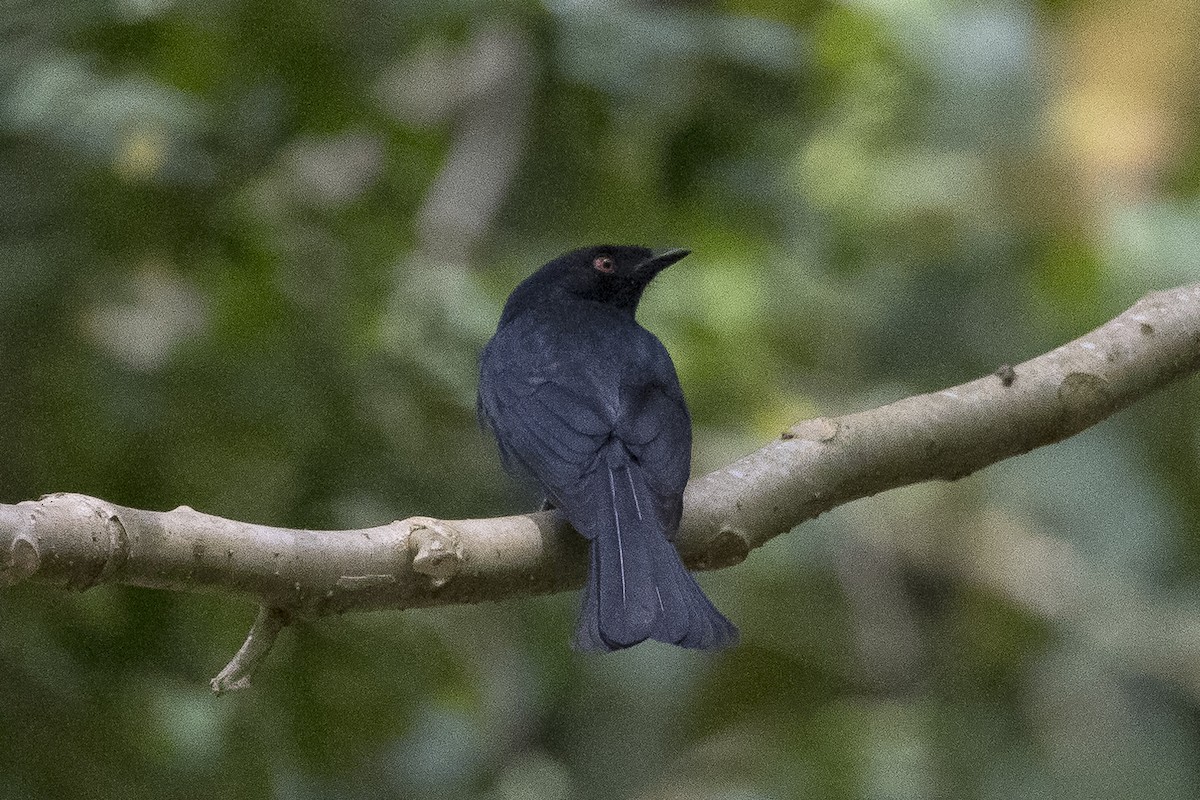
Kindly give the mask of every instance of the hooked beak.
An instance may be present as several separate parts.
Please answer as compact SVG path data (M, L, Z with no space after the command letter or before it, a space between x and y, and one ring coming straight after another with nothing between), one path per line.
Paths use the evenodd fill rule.
M679 248L675 248L663 252L646 259L637 266L635 273L640 276L644 275L647 281L666 268L690 254L690 250Z

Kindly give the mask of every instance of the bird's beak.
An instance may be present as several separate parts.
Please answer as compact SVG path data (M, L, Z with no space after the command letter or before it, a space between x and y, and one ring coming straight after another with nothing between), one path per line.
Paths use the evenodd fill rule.
M640 263L635 270L635 275L644 276L647 281L666 268L690 254L689 249L675 248L653 256Z

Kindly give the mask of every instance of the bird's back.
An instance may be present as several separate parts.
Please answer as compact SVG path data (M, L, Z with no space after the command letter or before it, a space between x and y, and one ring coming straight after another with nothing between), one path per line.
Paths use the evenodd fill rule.
M586 300L549 307L528 308L507 318L487 345L482 358L478 409L483 422L498 438L507 469L532 476L550 495L562 495L564 484L586 471L601 446L614 435L636 451L654 442L647 466L664 495L682 494L690 464L691 422L671 358L659 340L628 315Z

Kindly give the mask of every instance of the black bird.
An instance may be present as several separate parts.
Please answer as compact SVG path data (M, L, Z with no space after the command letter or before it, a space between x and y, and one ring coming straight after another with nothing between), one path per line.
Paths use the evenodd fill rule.
M641 246L597 246L572 251L547 263L518 286L508 298L496 332L483 352L477 409L482 423L494 433L507 471L532 478L577 531L590 540L590 568L573 646L583 651L609 651L629 647L650 638L688 648L713 649L735 644L738 631L711 603L682 562L672 543L680 522L691 457L691 421L671 358L659 340L635 321L636 307L648 283L662 270L689 254L680 248L656 255Z

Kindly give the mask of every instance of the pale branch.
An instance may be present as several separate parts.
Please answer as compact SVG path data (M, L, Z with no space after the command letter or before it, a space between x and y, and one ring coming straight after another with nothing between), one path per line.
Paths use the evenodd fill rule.
M182 507L166 512L135 510L77 494L57 494L0 508L0 585L30 580L82 590L107 582L174 590L239 591L255 596L264 608L243 649L217 680L221 689L237 687L288 620L356 610L392 609L494 600L577 588L584 576L584 545L551 511L502 518L449 521L418 517L363 530L328 532L284 529L223 519ZM954 480L995 462L1071 436L1166 384L1200 368L1200 284L1196 284L1150 295L1107 324L1049 353L960 386L906 399L866 412L801 422L766 447L689 484L677 546L691 568L714 569L735 564L768 540L836 506L888 489L932 479Z
M283 609L261 606L243 645L230 662L210 683L213 693L219 695L225 692L247 688L254 671L269 652L279 633L290 623L290 614Z
M1080 338L1016 366L1003 365L991 375L941 391L915 396L869 411L839 417L805 420L784 433L781 440L693 482L688 488L684 543L694 562L704 563L706 554L715 550L747 551L809 519L845 503L889 489L933 479L956 480L999 461L1063 440L1097 423L1149 393L1200 368L1200 283L1148 295L1122 314Z

